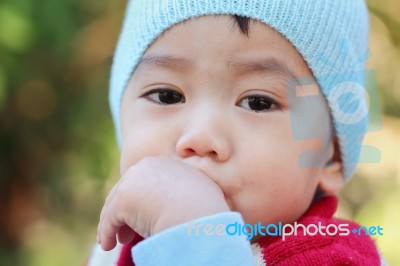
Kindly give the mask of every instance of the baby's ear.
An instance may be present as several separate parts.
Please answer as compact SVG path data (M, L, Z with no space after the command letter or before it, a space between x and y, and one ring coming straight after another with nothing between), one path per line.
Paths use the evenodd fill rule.
M344 184L343 167L341 158L339 145L337 137L334 137L331 144L333 149L333 153L332 157L322 170L321 176L319 184L320 189L324 191L326 195L336 195L340 191Z

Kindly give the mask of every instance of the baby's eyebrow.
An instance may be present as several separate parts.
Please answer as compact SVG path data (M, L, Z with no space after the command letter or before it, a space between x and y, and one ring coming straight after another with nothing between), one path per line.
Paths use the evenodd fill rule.
M250 74L256 72L277 74L283 76L285 79L296 80L298 79L297 75L283 62L274 58L270 57L262 59L252 60L232 61L227 63L227 69L232 69L240 74ZM138 63L137 68L145 66L156 66L163 67L169 69L187 70L189 68L194 66L194 62L192 60L181 57L170 55L148 55L143 57Z
M234 69L242 74L245 74L257 72L263 72L276 74L281 75L286 79L297 80L298 77L285 63L274 58L266 58L264 59L252 60L237 62L231 62L228 67Z
M141 66L153 66L151 65L159 66L167 68L176 68L174 69L181 68L185 68L189 67L194 64L193 63L192 61L184 58L173 56L161 55L163 56L155 55L148 55L148 56L141 57L143 58L138 62L137 69Z

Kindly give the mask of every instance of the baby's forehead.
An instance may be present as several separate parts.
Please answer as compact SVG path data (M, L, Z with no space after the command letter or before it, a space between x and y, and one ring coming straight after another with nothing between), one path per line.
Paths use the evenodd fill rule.
M221 65L225 71L246 72L267 72L281 75L288 79L299 77L308 77L313 76L307 64L291 43L280 34L265 24L255 20L249 20L249 27L246 34L240 31L238 26L232 28L233 18L227 15L220 16L208 15L187 20L172 26L152 43L138 62L136 69L161 68L179 70L189 70L199 65L211 62L207 67L210 71L215 67Z

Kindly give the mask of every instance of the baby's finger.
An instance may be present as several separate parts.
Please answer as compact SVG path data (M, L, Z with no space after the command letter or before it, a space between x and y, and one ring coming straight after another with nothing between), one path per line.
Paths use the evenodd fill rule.
M100 214L99 222L97 230L97 241L100 245L101 240L100 236L100 232L102 227L102 224L104 220L105 214L108 211L109 207L109 206L113 199L120 182L118 182L112 189L106 199L103 207Z
M100 244L101 242L100 234L102 230L102 227L105 214L104 216L104 214L106 211L107 207L108 206L104 205L101 211L100 217L97 229L97 243Z
M121 227L125 225L122 216L118 216L118 210L112 201L111 203L104 207L102 211L101 220L98 232L98 241L103 250L110 250L114 248L117 244L116 240L116 236L119 231Z
M117 221L114 217L115 216L108 216L103 219L103 220L99 229L98 236L98 238L101 248L106 251L113 249L116 246L117 242L116 240L116 236L120 229L123 224Z

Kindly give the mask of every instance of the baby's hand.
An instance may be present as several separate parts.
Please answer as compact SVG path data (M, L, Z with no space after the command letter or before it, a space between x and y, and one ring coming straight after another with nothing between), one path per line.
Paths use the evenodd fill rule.
M117 234L120 243L127 243L133 239L135 232L144 237L150 236L170 227L201 217L229 210L222 191L208 176L193 167L167 157L149 157L142 160L127 170L119 181L113 188L107 198L101 213L98 229L98 241L104 250L109 250L115 247Z

